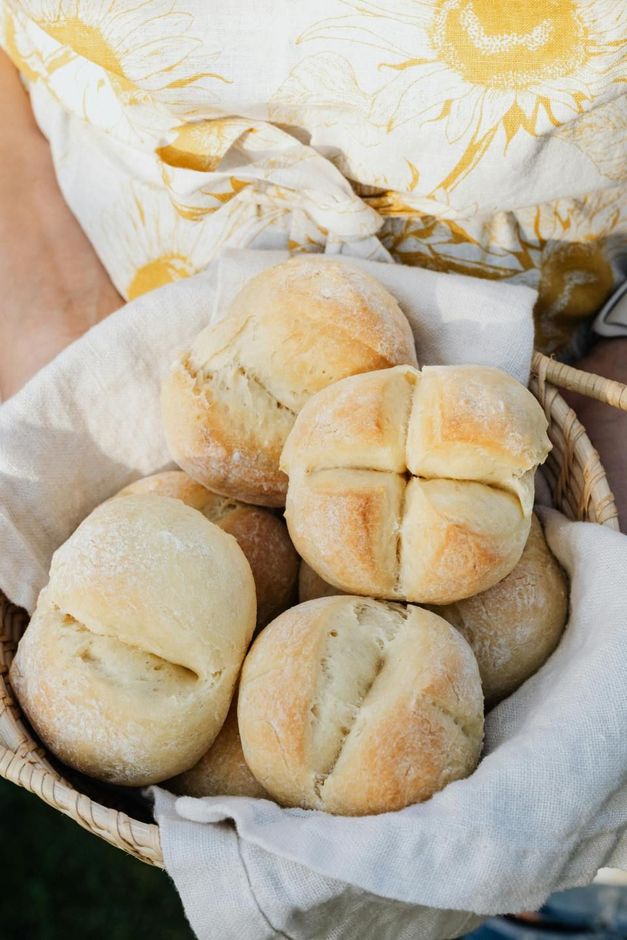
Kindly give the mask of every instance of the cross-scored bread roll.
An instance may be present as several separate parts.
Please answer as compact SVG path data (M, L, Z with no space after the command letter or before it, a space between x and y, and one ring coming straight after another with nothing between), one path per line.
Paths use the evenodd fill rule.
M251 570L236 540L180 501L150 494L110 500L96 509L53 556L49 583L39 597L36 611L20 643L10 674L11 683L32 725L49 748L70 766L108 782L137 786L160 781L191 767L207 751L223 724L255 622L255 594Z
M237 701L234 700L224 725L210 749L195 766L167 782L167 788L178 794L197 797L229 795L262 798L268 798L268 794L252 774L246 763L242 749L237 720Z
M176 470L162 472L136 481L121 490L116 496L151 493L178 499L198 510L209 520L236 538L250 565L255 582L257 601L257 626L261 628L292 604L296 590L299 560L283 521L270 512L211 492L191 479L185 472Z
M430 366L420 372L406 365L341 380L313 397L300 412L284 448L281 465L289 477L286 519L296 550L324 580L346 592L435 604L446 603L481 592L507 575L520 558L529 530L534 489L533 474L549 451L546 416L530 392L503 371L483 366Z
M565 575L547 545L540 521L533 515L530 534L520 560L508 576L485 592L450 605L436 608L436 612L460 630L473 649L479 666L486 703L489 707L511 694L543 665L559 643L568 616L568 587Z
M261 505L284 506L287 480L279 468L280 453L297 414L309 397L342 377L404 363L416 364L414 341L409 324L393 297L375 279L352 266L316 256L301 256L267 269L250 280L235 298L225 319L203 330L178 360L162 386L162 409L164 428L173 459L194 479L218 493Z
M278 803L324 810L341 815L363 815L395 810L430 797L448 783L471 773L479 758L483 732L483 701L478 667L472 651L461 635L441 618L424 609L378 602L368 598L341 596L310 601L282 614L259 635L245 661L240 682L238 719L245 760L256 778Z

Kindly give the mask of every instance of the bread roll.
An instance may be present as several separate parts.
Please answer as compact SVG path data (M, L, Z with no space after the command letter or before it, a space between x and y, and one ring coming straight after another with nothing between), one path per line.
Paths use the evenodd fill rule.
M306 401L322 388L346 376L403 363L416 364L414 341L409 324L393 297L378 282L357 268L317 256L301 256L267 269L250 280L234 300L225 319L206 328L176 362L162 389L162 410L165 433L173 458L191 477L216 492L258 505L284 506L287 480L279 468L279 455L296 416Z
M509 695L540 668L559 643L568 616L568 588L566 578L547 545L540 523L534 514L528 540L519 562L508 576L485 592L450 605L437 608L436 612L460 630L473 649L477 659L487 706L491 706Z
M324 580L345 592L434 604L446 603L481 592L507 575L520 558L529 530L534 489L533 472L550 450L545 414L530 392L503 371L481 366L430 366L420 372L406 365L341 380L313 397L301 411L285 445L281 465L290 478L285 519L297 551Z
M138 480L121 490L117 495L152 493L178 499L203 513L206 518L236 538L250 565L255 582L257 599L257 627L261 628L293 603L295 595L299 561L284 522L272 513L213 493L194 481L184 471L163 472Z
M234 699L225 723L210 749L195 766L167 783L167 788L178 794L197 797L229 795L262 798L268 798L268 795L252 774L244 758L237 722L237 700Z
M479 673L473 653L458 631L431 612L415 607L404 607L353 596L323 598L303 604L281 615L258 636L245 661L240 684L238 719L245 760L256 778L278 803L348 815L362 815L391 811L426 799L450 782L470 774L479 759L483 730L483 703Z
M95 510L53 556L49 584L40 595L36 610L20 644L10 672L11 683L28 717L45 744L64 762L87 774L112 783L139 786L163 780L193 766L208 749L224 722L239 672L255 623L255 594L251 570L236 540L180 501L150 494L110 500Z
M298 597L299 603L303 603L307 601L322 597L335 596L345 593L326 582L305 562L301 560L299 572L298 589Z

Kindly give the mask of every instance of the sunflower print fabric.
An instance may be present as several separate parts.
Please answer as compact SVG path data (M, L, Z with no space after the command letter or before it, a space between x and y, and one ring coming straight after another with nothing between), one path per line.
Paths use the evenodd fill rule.
M622 0L298 0L285 4L195 0L0 0L0 41L21 72L30 92L37 120L49 139L61 188L121 293L128 299L203 269L224 246L339 252L531 286L538 290L537 343L549 352L565 347L576 326L598 309L627 271L627 131L626 68L627 4Z

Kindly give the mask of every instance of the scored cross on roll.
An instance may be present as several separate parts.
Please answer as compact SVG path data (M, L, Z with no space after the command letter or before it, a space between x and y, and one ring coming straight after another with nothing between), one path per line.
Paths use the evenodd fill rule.
M448 603L482 592L506 576L519 560L529 533L534 493L534 472L550 451L545 413L529 391L509 375L495 368L467 365L425 367L421 372L407 365L346 378L312 397L298 416L282 453L281 466L289 478L286 514L290 534L298 552L322 578L349 593L435 604Z

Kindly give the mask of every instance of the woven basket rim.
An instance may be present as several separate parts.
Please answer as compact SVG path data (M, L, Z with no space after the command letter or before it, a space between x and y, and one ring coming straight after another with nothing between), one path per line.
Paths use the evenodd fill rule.
M35 740L22 718L19 706L13 696L6 676L15 647L27 620L25 613L15 607L0 593L0 776L30 791L95 835L147 863L163 868L163 859L158 824L140 821L125 813L106 806L80 792L64 779L46 757L45 749ZM594 521L618 531L618 513L600 458L574 412L551 383L555 382L618 407L627 409L627 389L619 384L562 365L536 352L533 361L530 388L543 406L548 419L553 449L545 467L555 504L572 518Z

